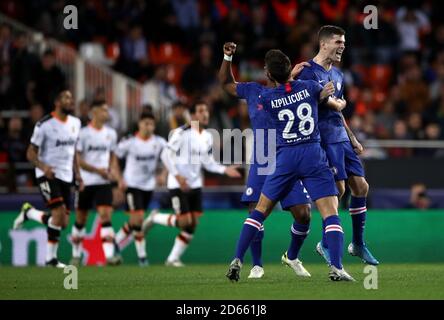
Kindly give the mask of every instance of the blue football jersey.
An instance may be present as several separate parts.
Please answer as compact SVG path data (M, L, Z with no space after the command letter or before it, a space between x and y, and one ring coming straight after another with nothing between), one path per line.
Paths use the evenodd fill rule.
M256 161L255 156L257 147L263 148L263 155L267 157L268 145L268 130L270 127L270 122L267 114L263 108L263 106L259 101L261 94L262 90L266 88L260 84L255 82L246 82L242 83L238 83L236 86L236 89L238 97L246 100L248 107L248 111L252 129L254 133L254 142L252 158L254 164ZM257 131L262 129L263 134L259 135L259 131Z
M322 86L316 81L311 80L307 81L300 80L296 80L274 88L266 88L262 90L260 102L269 115L273 129L276 129L277 147L308 143L320 142L320 138L318 126L318 105L319 95L322 90Z
M335 143L349 141L349 138L345 129L340 112L331 109L322 103L319 107L319 127L322 143ZM312 80L317 81L320 85L324 86L332 80L335 87L335 96L339 98L343 98L344 86L344 77L342 72L334 66L328 71L312 60L309 61L310 67L304 67L298 78L302 80Z

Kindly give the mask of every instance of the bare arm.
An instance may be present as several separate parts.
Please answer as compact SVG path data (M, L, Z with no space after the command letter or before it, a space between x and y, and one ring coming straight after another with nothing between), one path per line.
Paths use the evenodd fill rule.
M186 178L180 174L176 166L177 161L176 160L176 153L180 148L182 141L183 136L181 131L175 131L171 136L168 141L168 145L164 147L160 155L160 158L162 162L167 169L170 174L175 177L175 178L179 184L182 191L186 191L190 189L186 181Z
M237 96L236 86L236 82L232 70L232 63L224 58L221 65L218 76L220 83L225 91L231 95ZM228 56L232 58L236 50L236 46L233 42L229 42L224 44L223 52L224 50L224 55Z
M51 167L39 160L38 156L39 148L36 146L32 144L31 143L28 147L26 156L28 160L34 167L38 168L43 171L45 176L50 179L54 179L54 172L53 172Z
M124 181L122 176L118 158L117 157L114 152L111 152L110 163L111 174L116 180L120 189L125 189Z
M75 180L77 184L79 191L83 191L84 187L83 181L80 174L80 157L78 152L76 152L74 156L74 161L73 165L74 171Z
M344 99L340 99L333 96L331 96L327 98L326 105L330 108L339 112L341 112L346 106L346 102Z
M168 175L168 171L166 167L164 165L161 169L161 170L157 176L157 185L160 186L166 185L167 177Z
M364 151L363 147L356 137L352 131L349 127L342 113L341 112L342 121L343 119L343 124L352 145L354 149L355 153L360 154Z
M84 160L81 155L81 153L77 151L76 154L77 161L76 162L78 163L78 167L82 169L83 170L90 172L95 173L101 176L105 179L109 179L109 174L108 170L100 168L98 168L89 164L86 162Z

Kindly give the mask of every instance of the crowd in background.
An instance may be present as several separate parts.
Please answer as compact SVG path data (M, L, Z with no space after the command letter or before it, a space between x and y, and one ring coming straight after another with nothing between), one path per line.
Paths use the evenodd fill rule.
M345 75L347 106L343 113L359 139L441 140L444 136L444 28L437 1L372 1L378 10L378 30L368 30L363 26L365 1L337 0L279 0L273 1L205 0L94 0L76 1L54 0L2 0L0 6L0 11L25 24L82 51L85 46L93 44L102 48L106 62L116 70L143 83L142 103L155 112L166 109L170 115L169 119L158 125L161 135L186 121L186 102L198 97L206 101L213 112L210 126L218 129L250 127L245 103L224 94L217 82L217 73L222 57L222 43L233 40L238 46L234 61L235 76L241 81L264 81L263 58L266 51L272 48L280 48L296 63L311 59L317 51L317 30L324 24L340 25L346 32L346 46L341 67ZM54 93L66 84L64 75L54 62L54 52L47 50L40 57L28 51L26 35L13 34L8 25L0 25L0 105L2 110L28 110L29 116L23 119L11 113L8 117L0 117L1 149L11 161L24 161L24 151L34 123L52 108L51 99ZM442 156L442 151L435 149L392 148L388 149L369 149L365 157L376 158L419 156ZM62 9L68 4L76 5L79 15L77 30L67 30L61 27L65 16ZM88 102L95 97L89 97L79 105L78 112L85 124L88 118ZM119 115L113 111L113 126L119 131ZM101 88L97 88L96 94L100 95Z

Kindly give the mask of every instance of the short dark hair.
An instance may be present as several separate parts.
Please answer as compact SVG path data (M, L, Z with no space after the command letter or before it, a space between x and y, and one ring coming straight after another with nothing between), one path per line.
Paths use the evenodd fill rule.
M178 107L186 108L186 104L181 101L177 101L173 103L172 108L173 109L180 108Z
M100 107L106 104L106 101L101 99L99 100L94 100L91 104L90 108L92 109L96 107Z
M272 79L280 83L284 83L288 81L291 73L291 63L289 57L280 50L272 49L267 52L265 56L265 64L267 69L271 75Z
M44 58L46 56L55 56L55 54L54 50L50 49L46 49L43 53Z
M190 114L195 114L197 110L197 106L200 105L207 105L207 103L202 100L197 100L191 104L189 110Z
M334 35L345 35L345 30L340 27L332 25L325 25L321 27L318 32L318 39L319 41L327 38L331 38Z
M62 97L62 95L66 92L70 92L68 88L63 88L61 89L60 89L57 93L54 98L54 101L59 101Z
M145 119L150 119L154 121L156 121L154 114L150 112L144 112L140 115L139 120L140 121L141 121Z
M144 104L142 107L142 113L152 113L153 111L153 106L150 104Z

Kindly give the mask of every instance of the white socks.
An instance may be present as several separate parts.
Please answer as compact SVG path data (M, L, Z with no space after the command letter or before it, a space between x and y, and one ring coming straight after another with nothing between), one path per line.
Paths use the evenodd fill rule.
M118 245L123 241L129 236L131 231L130 230L128 224L126 224L121 228L120 228L115 237L115 240Z
M26 213L26 216L28 219L36 221L40 223L43 223L42 218L46 212L38 210L34 208L30 208Z
M153 220L152 221L156 224L173 227L176 225L176 215L174 214L166 214L158 213L153 216Z
M114 237L114 231L112 227L113 226L102 226L100 234L100 235L102 239L102 245L106 260L107 259L111 259L114 255L114 241L113 243Z
M58 242L52 242L48 241L47 243L46 256L46 260L47 262L55 258L57 258Z
M82 253L83 245L82 246L83 239L85 235L85 227L79 229L74 225L72 228L71 238L72 246L72 254L73 258L80 258Z
M135 246L138 258L141 259L146 258L146 242L144 237L139 238L141 239L135 237Z
M193 235L188 233L184 231L183 231L176 237L174 245L167 259L167 261L171 262L179 260L187 248L189 244L193 237Z
M48 221L47 234L48 232L48 239L46 251L46 260L47 262L55 258L57 259L57 253L59 241L60 233L62 228L60 226L56 226L51 222L53 221L52 216Z

